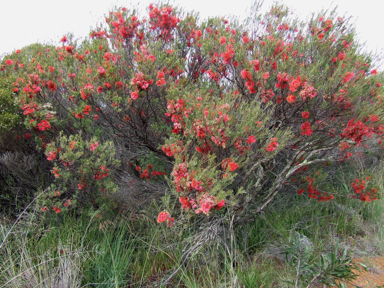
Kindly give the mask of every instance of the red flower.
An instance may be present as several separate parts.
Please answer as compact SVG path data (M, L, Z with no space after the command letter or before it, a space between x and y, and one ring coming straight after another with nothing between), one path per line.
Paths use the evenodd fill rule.
M69 145L71 149L74 149L76 144L76 142L75 141L71 141Z
M46 131L50 129L51 127L49 122L45 120L42 120L37 126L40 131Z
M226 43L226 38L225 37L221 37L220 40L220 44L222 45Z
M106 74L106 72L104 68L100 66L98 69L99 75L100 77L104 77Z
M96 148L97 146L98 148L98 142L94 142L96 143L91 143L90 147L90 151L94 151Z
M288 103L294 103L296 100L296 96L291 94L289 94L287 98L286 98Z
M185 210L187 210L191 208L191 205L187 197L185 196L181 196L183 197L179 197L179 201L182 205L182 208Z
M71 46L66 46L65 49L68 53L72 54L73 50L71 50L75 47Z
M263 77L262 75L263 79L268 79L269 77L269 72L263 73Z
M156 82L157 86L161 86L166 84L166 82L164 78L162 78Z
M87 105L86 104L84 110L83 108L83 112L85 115L89 115L89 113L92 109L91 106Z
M47 156L47 160L49 161L53 161L56 157L57 155L56 151L49 151Z
M135 100L138 98L138 93L135 91L131 93L131 97L134 101Z
M60 41L64 43L67 41L67 37L65 36L63 36Z
M297 91L298 88L301 84L301 79L299 75L297 78L292 80L289 84L289 89L292 93L293 92Z
M303 135L310 136L312 134L313 130L311 128L311 124L307 121L301 125L302 136Z
M377 75L377 70L375 69L374 68L371 72L372 75Z
M49 80L47 84L47 85L50 91L51 90L53 93L56 89L56 87L57 87L55 83L50 80Z
M110 83L106 82L105 81L104 85L106 88L111 89L112 87Z
M255 136L251 135L250 137L249 135L247 142L248 144L252 144L256 142L256 140Z
M309 118L309 114L310 115L308 111L304 111L302 114L302 117L306 119Z
M272 137L271 142L266 148L267 151L270 152L274 151L279 145L277 141L277 138L273 138Z
M166 221L168 225L168 226L172 226L172 222L174 222L174 218L172 217L171 219L170 214L168 211L165 210L161 212L158 216L157 222L160 223L164 222Z
M249 38L246 36L243 37L243 42L246 43L248 43L249 42Z
M225 206L225 200L223 200L219 202L214 206L212 208L216 210L219 210Z
M347 72L345 77L344 77L342 81L344 82L342 83L346 83L350 81L355 75L353 72Z
M230 171L234 171L238 168L238 164L235 162L231 162L229 165L229 169Z
M7 59L5 63L10 66L11 64L12 66L13 62L11 59Z

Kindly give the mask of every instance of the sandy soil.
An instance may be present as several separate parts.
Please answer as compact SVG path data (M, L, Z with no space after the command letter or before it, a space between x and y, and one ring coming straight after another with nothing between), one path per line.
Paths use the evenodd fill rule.
M356 288L354 287L368 288L377 287L375 288L384 287L384 255L379 257L371 257L355 259L354 262L360 267L361 271L356 273L360 276L352 283L355 285L348 285L348 288ZM360 264L360 263L364 265L368 271L365 270Z

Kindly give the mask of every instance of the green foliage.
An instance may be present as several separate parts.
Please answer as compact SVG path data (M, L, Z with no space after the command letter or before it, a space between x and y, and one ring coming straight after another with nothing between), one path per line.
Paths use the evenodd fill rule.
M49 196L40 202L40 207L46 212L49 207L53 207L56 213L76 207L83 207L92 203L99 207L104 206L105 210L109 211L113 209L114 203L107 198L115 192L117 188L110 177L110 168L120 163L115 158L115 150L112 142L105 142L99 145L96 136L85 142L81 134L66 136L61 133L56 142L52 142L47 145L46 152L48 160L52 161L57 159L66 168L62 169L55 162L52 172L56 179L57 184L51 187L48 191Z
M23 118L22 111L18 105L17 98L14 92L12 92L12 83L11 79L7 79L0 76L0 135L6 135L10 130L16 131L23 127L22 122L23 124Z
M317 256L313 249L312 245L305 236L295 233L288 244L282 249L288 262L296 272L295 281L290 283L296 287L298 287L298 282L307 287L309 287L315 283L320 283L329 286L333 286L342 287L339 280L346 281L350 281L356 279L357 275L353 270L360 270L352 261L351 254L346 247L340 254L337 246L331 251L327 253L323 253Z

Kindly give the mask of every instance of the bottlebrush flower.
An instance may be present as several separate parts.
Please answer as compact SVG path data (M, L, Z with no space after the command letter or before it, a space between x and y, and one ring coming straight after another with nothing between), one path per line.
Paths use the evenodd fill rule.
M288 103L294 103L296 100L296 96L291 94L290 93L286 99Z
M273 138L272 137L271 142L266 148L267 151L270 152L274 151L279 145L277 141L277 138Z
M310 136L312 134L313 130L311 128L311 124L307 121L301 125L302 136L303 135Z
M344 77L342 81L344 82L342 83L346 83L350 81L355 75L353 72L347 72L345 77Z
M37 126L40 131L46 131L50 129L51 127L49 122L45 120L42 120Z
M250 137L249 135L247 142L248 144L252 144L256 142L256 137L252 135Z
M216 210L219 210L225 206L225 200L223 200L219 202L214 206L212 208Z
M90 146L90 151L94 151L96 148L97 146L98 148L98 142L94 142L96 143L92 143Z
M135 100L138 98L138 93L135 91L131 93L131 97L134 101Z
M237 163L235 162L231 162L229 165L229 169L230 171L234 171L239 167Z
M49 151L47 156L47 160L49 161L53 161L56 157L57 155L56 151Z
M71 141L69 144L69 145L71 149L75 149L76 143L75 141Z
M168 227L169 226L170 226L174 225L172 223L174 222L174 218L172 217L171 219L170 213L167 211L165 210L161 212L158 216L157 221L158 223L167 222Z

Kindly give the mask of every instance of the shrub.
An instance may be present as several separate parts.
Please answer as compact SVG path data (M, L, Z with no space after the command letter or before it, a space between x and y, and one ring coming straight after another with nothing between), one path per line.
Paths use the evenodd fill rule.
M261 211L284 191L298 192L322 202L334 199L334 191L323 191L316 178L325 178L332 169L332 164L349 160L358 149L365 151L382 144L382 88L369 55L361 53L348 19L338 18L332 13L315 16L306 24L288 17L288 9L277 4L264 16L254 16L241 25L224 19L214 18L198 23L196 16L165 5L157 7L150 5L148 18L141 18L132 11L122 8L107 15L105 25L92 31L89 38L79 42L65 36L58 47L40 49L30 60L14 55L4 58L1 68L3 77L16 79L14 84L19 90L14 93L27 118L25 123L35 134L49 159L56 163L53 172L61 183L76 182L80 191L83 184L90 188L87 195L97 195L102 188L106 195L117 189L108 180L92 188L101 166L111 170L109 174L118 173L117 163L113 161L113 148L98 149L97 158L86 159L94 154L70 154L72 136L85 146L97 143L101 147L118 147L118 159L131 162L130 173L136 175L137 181L169 182L183 209L194 214L211 214L213 209L230 208L238 222ZM376 190L367 183L353 181L353 195L363 201L376 200ZM140 164L142 152L151 154L162 167L155 167L149 162L147 168ZM66 165L71 157L83 164ZM63 205L69 200L66 196L59 199ZM72 195L79 192L73 183ZM56 172L71 170L69 174Z

